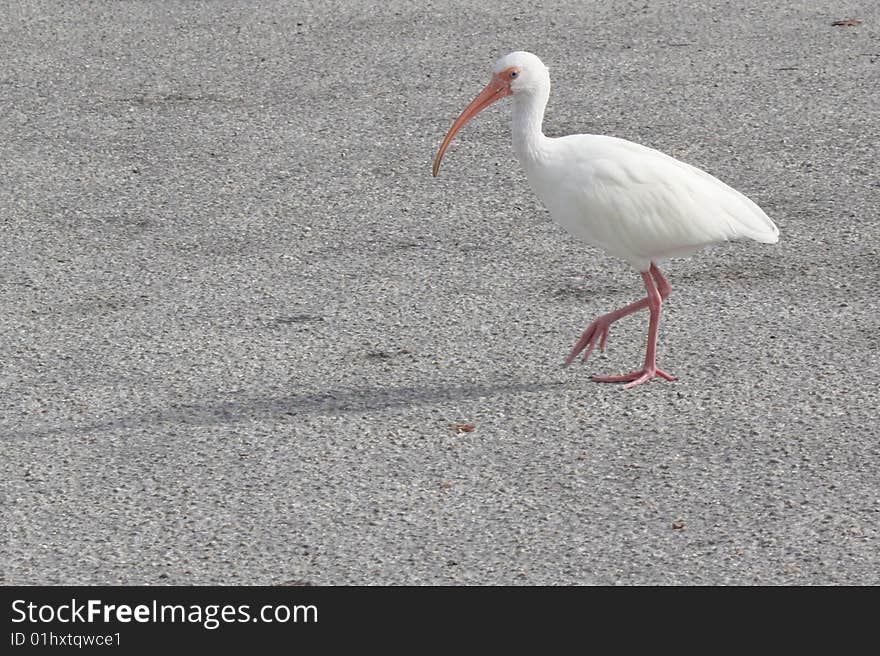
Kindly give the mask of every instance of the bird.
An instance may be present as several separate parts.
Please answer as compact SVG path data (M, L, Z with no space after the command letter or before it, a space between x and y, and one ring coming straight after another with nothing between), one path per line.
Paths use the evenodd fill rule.
M446 134L433 162L432 176L438 176L441 162L453 138L472 118L497 101L510 95L512 102L512 147L531 187L557 223L575 237L633 266L640 274L647 293L644 298L599 317L588 325L564 362L567 367L580 355L585 363L597 346L604 351L612 323L647 307L649 316L644 363L641 369L621 375L590 377L595 382L622 383L628 389L658 377L671 381L677 378L657 366L657 342L663 304L673 289L658 265L670 258L689 256L709 244L746 238L768 244L777 243L780 230L754 201L706 172L652 148L612 136L589 134L546 137L541 127L551 88L549 70L535 54L518 50L496 60L489 83L460 114Z

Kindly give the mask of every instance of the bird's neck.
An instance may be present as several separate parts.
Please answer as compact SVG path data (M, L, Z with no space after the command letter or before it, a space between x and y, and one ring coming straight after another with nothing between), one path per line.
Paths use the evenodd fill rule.
M524 167L540 158L546 147L547 137L543 134L542 125L545 108L549 97L549 88L533 93L516 95L513 99L512 126L513 146L518 158Z

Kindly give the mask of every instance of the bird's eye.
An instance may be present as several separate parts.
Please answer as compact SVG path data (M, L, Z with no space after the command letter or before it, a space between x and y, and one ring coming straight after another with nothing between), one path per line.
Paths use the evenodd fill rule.
M515 79L517 76L518 78L518 71L511 71L509 74L510 79Z

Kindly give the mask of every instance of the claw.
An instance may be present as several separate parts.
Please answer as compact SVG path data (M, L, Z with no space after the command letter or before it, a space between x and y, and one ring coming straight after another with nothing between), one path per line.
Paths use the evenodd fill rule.
M584 353L581 362L586 362L598 344L603 352L608 337L611 321L607 321L607 315L599 318L589 325L582 335L565 361L565 366L570 365L583 350Z

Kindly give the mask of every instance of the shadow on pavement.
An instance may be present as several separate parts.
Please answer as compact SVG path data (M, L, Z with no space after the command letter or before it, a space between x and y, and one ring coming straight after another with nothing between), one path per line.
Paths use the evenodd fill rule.
M269 398L262 398L197 405L179 405L166 410L124 416L100 422L41 428L30 430L15 430L5 431L7 438L27 439L61 435L78 435L109 430L130 429L162 424L202 426L230 424L271 417L292 420L301 415L343 415L348 413L381 411L389 408L415 406L528 392L540 392L562 387L564 382L549 383L514 383L449 385L432 387L416 386L388 388L344 389Z

